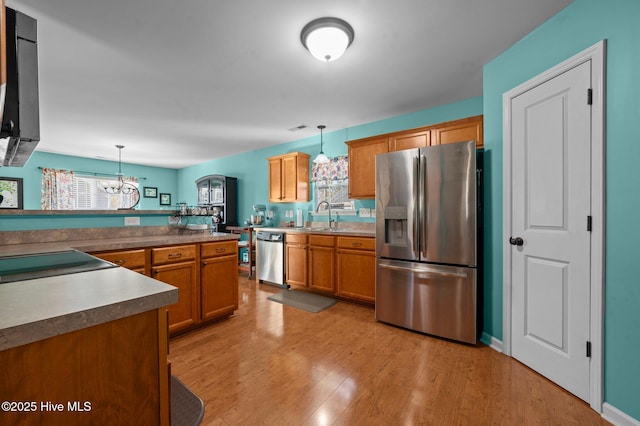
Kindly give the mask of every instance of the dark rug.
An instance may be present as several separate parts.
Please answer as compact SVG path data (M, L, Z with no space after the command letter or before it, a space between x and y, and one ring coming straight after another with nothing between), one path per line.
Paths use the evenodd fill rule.
M175 376L171 376L171 426L195 426L199 425L203 418L204 412L204 403L198 396L193 393L178 379Z
M307 292L291 290L285 290L281 292L270 296L269 295L268 300L280 303L314 313L320 312L334 305L337 301L331 298L322 296Z

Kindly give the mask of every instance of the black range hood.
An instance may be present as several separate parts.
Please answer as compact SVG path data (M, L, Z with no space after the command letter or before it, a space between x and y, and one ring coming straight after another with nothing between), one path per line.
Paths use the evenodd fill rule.
M37 21L31 17L7 7L6 11L6 69L7 73L6 92L2 122L0 130L0 165L4 166L23 167L40 140L39 119L37 33Z

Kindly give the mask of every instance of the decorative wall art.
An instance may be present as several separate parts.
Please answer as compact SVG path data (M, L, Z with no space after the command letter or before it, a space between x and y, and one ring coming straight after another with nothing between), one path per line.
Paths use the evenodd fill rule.
M0 208L5 209L23 209L23 179L21 178L0 177Z
M144 198L157 198L158 196L158 192L156 187L143 187L143 192Z
M165 193L160 193L160 199L159 201L160 205L171 205L171 194Z

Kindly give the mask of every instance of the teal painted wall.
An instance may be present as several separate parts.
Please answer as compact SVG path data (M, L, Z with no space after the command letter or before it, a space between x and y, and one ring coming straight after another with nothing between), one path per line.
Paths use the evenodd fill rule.
M640 350L640 263L637 259L640 227L637 217L640 205L637 186L640 181L640 146L637 133L637 122L640 115L640 80L637 73L640 68L640 3L636 0L575 0L572 4L485 66L484 71L484 107L485 145L488 157L486 199L488 203L487 218L485 293L485 331L502 340L502 183L502 94L603 39L607 39L606 102L606 268L605 296L606 302L604 375L605 401L636 419L640 419L640 363L637 356Z
M19 178L23 178L23 202L25 210L39 210L41 194L41 171L38 167L46 167L87 172L113 174L119 169L117 162L61 155L35 151L24 167L1 167L0 176ZM124 226L123 216L114 216L78 215L74 216L0 216L0 231L17 230L71 228ZM122 162L122 170L124 174L140 178L140 187L148 186L158 188L158 193L171 193L174 204L178 193L177 188L178 171L173 169L135 165ZM141 196L140 202L136 208L138 210L160 210L159 198L145 198ZM157 226L167 224L167 216L141 216L141 226ZM174 210L170 205L166 210Z
M274 211L276 224L285 219L284 211L302 208L306 219L310 219L307 213L315 208L317 200L306 203L268 203L268 168L267 157L295 151L307 152L313 157L319 152L319 135L271 147L214 160L178 170L122 163L123 174L147 178L140 181L140 186L157 187L159 193L171 193L173 205L183 201L191 205L197 203L195 180L210 173L238 177L238 219L241 223L252 214L252 204L265 204ZM414 128L481 114L483 105L481 96L457 102L341 130L329 131L324 134L324 152L329 156L347 155L346 141L396 131ZM23 168L3 167L0 176L24 178L24 209L37 211L40 207L41 172L37 167L46 167L102 173L114 173L118 166L116 162L53 154L36 151ZM74 215L70 216L0 216L0 231L120 226L124 224L123 216ZM155 210L162 209L173 210L173 206L161 207L158 199L141 198L138 210ZM157 226L166 224L166 216L141 215L141 226ZM360 221L373 223L374 218L360 218L356 216L339 216L339 222ZM374 208L373 200L357 200L356 207Z
M264 204L274 211L276 224L285 219L285 211L300 208L305 212L305 218L309 220L306 213L314 209L318 201L313 199L307 203L268 203L268 157L296 151L309 153L312 160L319 151L320 140L319 135L258 150L227 157L206 162L179 170L178 175L180 200L190 204L195 204L197 200L195 182L200 177L211 174L219 174L238 178L238 219L243 222L253 213L251 207L255 204ZM324 151L327 156L347 155L346 141L402 130L409 129L482 114L482 97L477 97L458 102L348 128L325 132L323 137ZM356 200L356 208L374 208L374 200ZM364 221L371 222L374 220L355 216L339 216L339 221Z

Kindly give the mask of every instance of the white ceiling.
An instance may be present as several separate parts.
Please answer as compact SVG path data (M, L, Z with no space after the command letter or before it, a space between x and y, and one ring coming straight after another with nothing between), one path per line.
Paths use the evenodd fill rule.
M275 1L253 0L6 0L7 5L38 19L41 140L37 150L84 157L117 160L116 144L125 145L122 162L177 168L319 134L316 125L325 124L328 132L482 95L482 66L569 4L570 0L280 0ZM313 58L300 43L299 34L305 23L322 16L336 16L349 22L355 30L355 40L342 59L325 64ZM295 132L287 130L304 123L309 128Z

